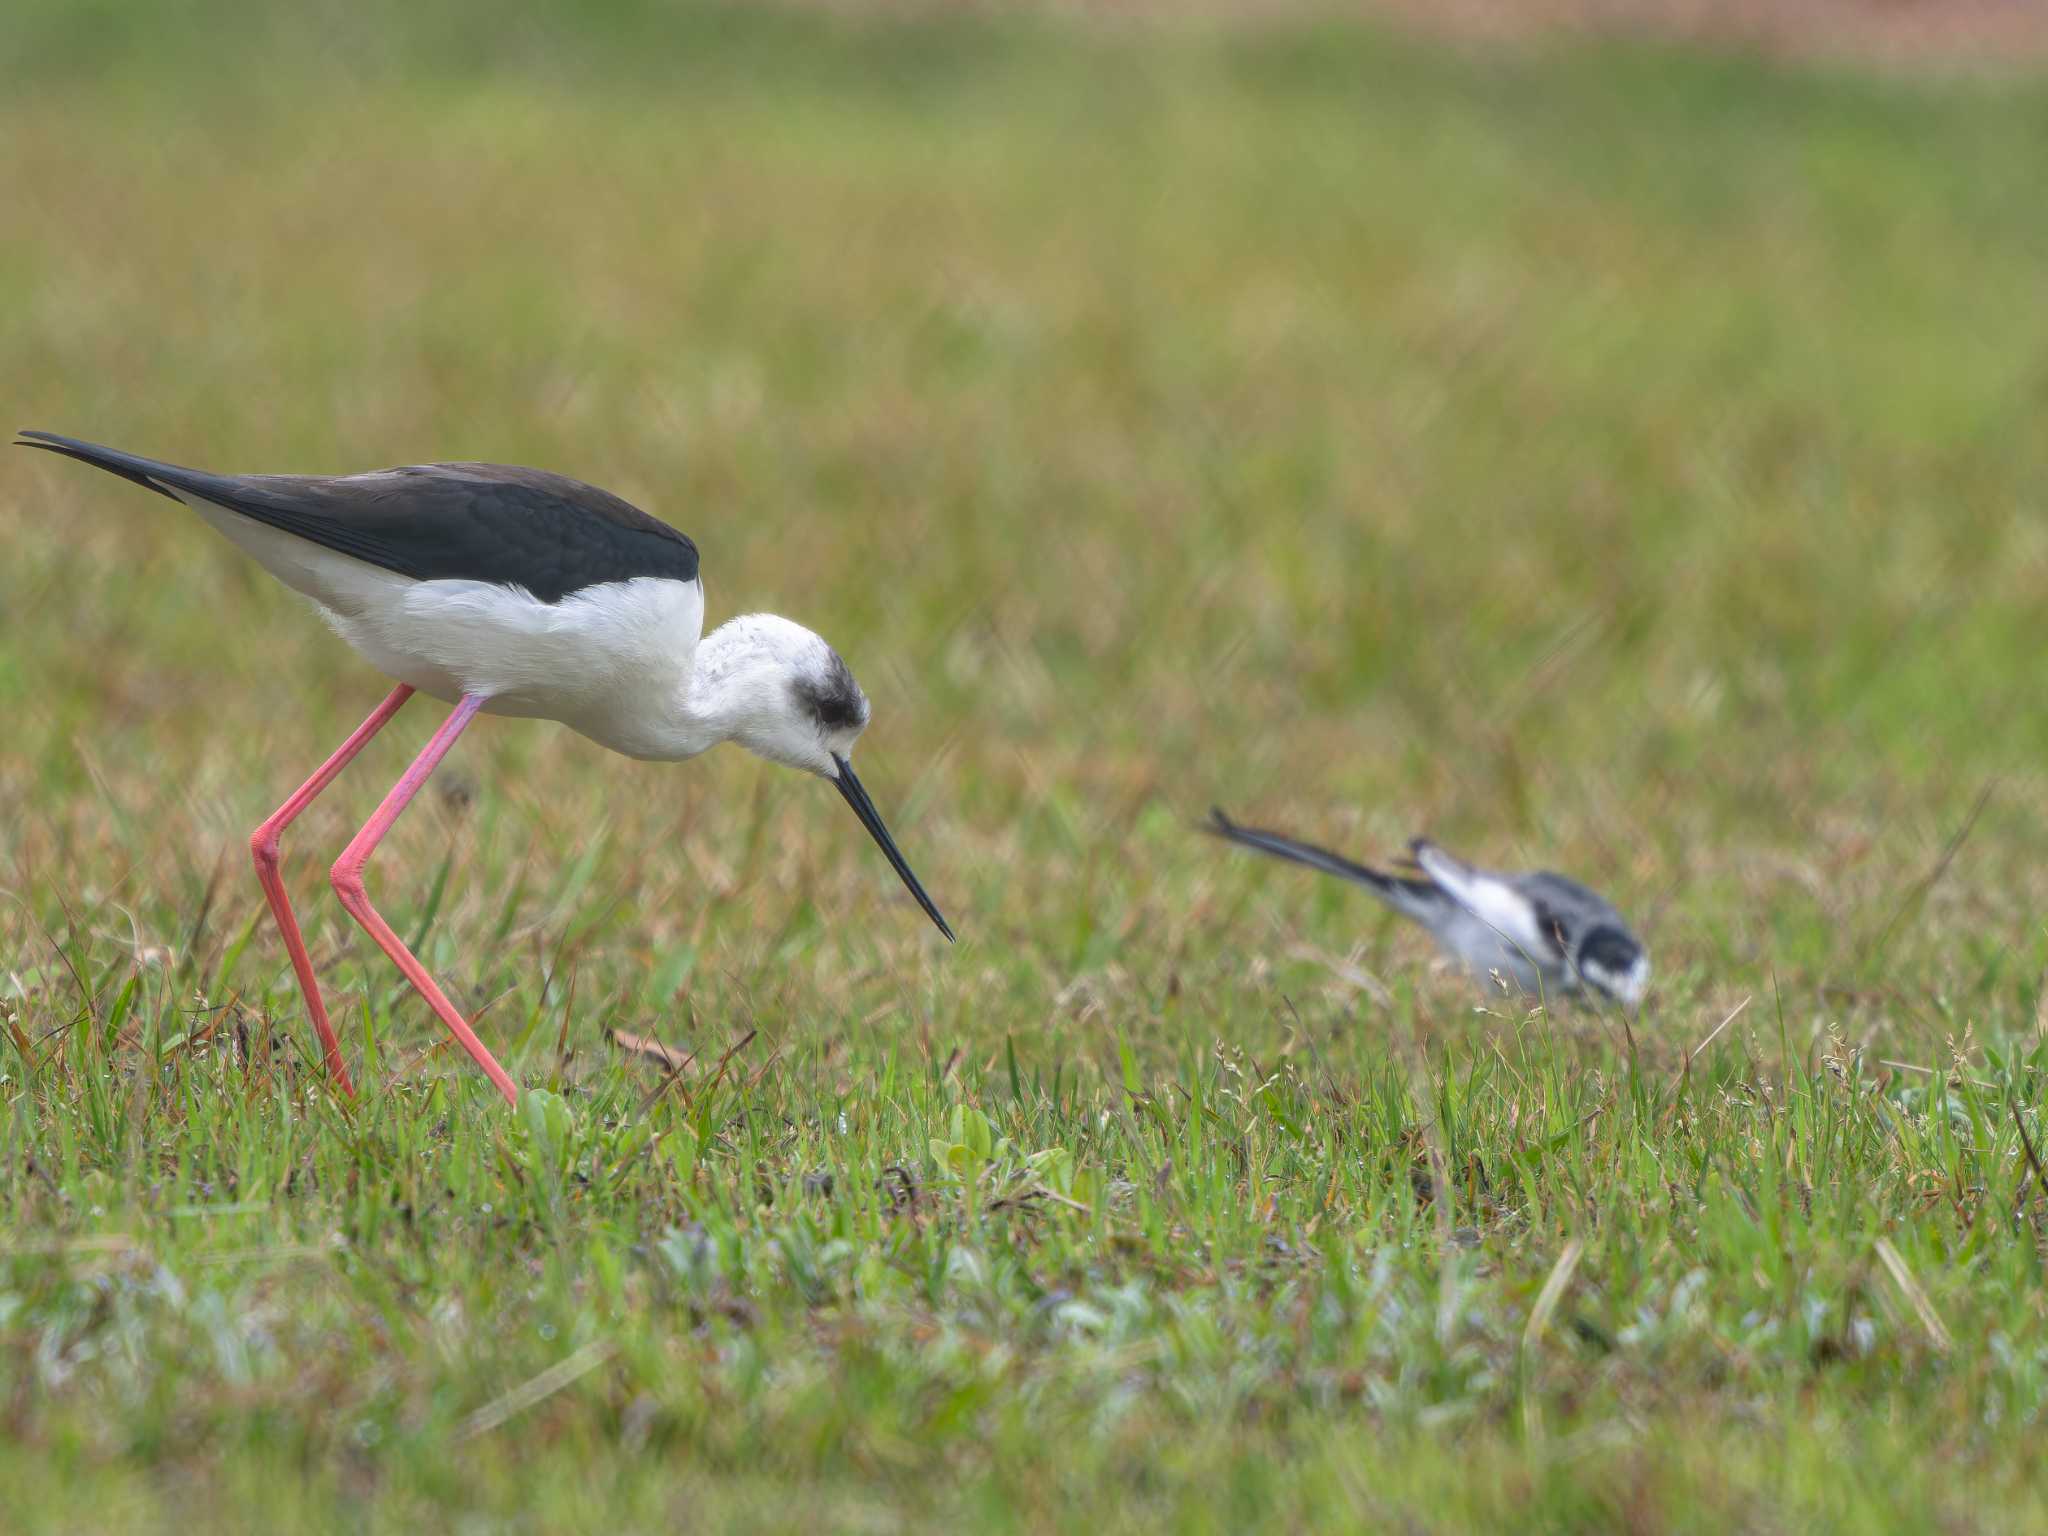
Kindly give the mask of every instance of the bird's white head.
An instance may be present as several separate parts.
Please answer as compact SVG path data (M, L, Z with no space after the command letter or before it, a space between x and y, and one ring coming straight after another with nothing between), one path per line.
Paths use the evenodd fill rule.
M698 656L694 689L697 707L718 719L723 734L759 757L831 779L838 778L838 761L847 758L870 717L870 704L843 659L820 635L778 615L752 614L734 618L706 637Z
M1650 981L1650 957L1635 938L1620 927L1606 923L1595 925L1579 938L1572 960L1582 978L1592 987L1632 1010L1640 1006Z
M851 766L851 753L871 714L869 702L844 660L820 635L777 615L751 614L732 619L705 637L697 655L692 691L692 712L715 723L716 733L765 759L824 777L834 783L918 903L950 941L953 932L908 865Z

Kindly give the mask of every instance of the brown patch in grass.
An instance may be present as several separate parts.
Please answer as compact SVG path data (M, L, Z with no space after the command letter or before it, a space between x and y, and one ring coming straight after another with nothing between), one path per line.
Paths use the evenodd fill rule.
M986 0L974 8L987 15L1042 14L1096 22L1234 24L1393 18L1406 28L1477 42L1524 41L1560 35L1664 40L1792 58L1852 60L1898 68L1974 69L2026 66L2048 53L2048 7L2022 0L1347 0L1000 0ZM959 9L958 0L813 0L821 8L849 15L916 14Z

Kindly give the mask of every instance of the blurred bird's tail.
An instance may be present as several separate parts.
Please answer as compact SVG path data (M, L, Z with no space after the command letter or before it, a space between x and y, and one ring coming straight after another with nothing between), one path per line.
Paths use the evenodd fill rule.
M1249 828L1233 822L1220 808L1212 808L1211 817L1203 829L1228 841L1365 886L1394 910L1427 923L1447 905L1444 892L1427 880L1404 878L1355 862L1333 852L1274 832Z

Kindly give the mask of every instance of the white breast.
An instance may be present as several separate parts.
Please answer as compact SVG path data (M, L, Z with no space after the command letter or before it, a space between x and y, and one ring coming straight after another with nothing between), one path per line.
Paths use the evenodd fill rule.
M1525 992L1537 992L1540 978L1545 989L1563 989L1564 980L1556 968L1534 964L1532 956L1543 951L1529 951L1487 920L1464 909L1455 907L1430 928L1442 949L1478 976L1497 971Z

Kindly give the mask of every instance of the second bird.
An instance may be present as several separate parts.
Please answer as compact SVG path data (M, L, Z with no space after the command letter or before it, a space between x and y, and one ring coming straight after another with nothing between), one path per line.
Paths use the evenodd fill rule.
M1650 979L1649 955L1611 903L1578 882L1552 872L1496 873L1472 867L1426 839L1413 841L1410 851L1419 876L1390 874L1281 834L1241 826L1214 809L1208 830L1232 842L1362 884L1388 906L1424 925L1444 951L1480 975L1495 971L1527 992L1571 993L1583 987L1631 1008L1639 1006Z

